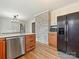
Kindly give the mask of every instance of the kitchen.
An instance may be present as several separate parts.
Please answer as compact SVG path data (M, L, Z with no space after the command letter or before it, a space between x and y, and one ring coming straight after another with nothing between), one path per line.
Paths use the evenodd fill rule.
M0 59L13 59L18 57L19 56L23 55L27 52L35 48L35 33L25 33L25 26L24 21L17 19L18 16L16 15L14 15L13 18L5 17L0 17L1 18L0 21L0 26L1 24L0 29L1 27L0 32ZM27 48L26 46L27 44Z
M19 2L15 0L8 1L10 0L4 1L5 0L1 1L0 2L1 6L0 19L0 59L16 59L14 58L21 59L78 59L77 57L79 56L78 51L78 47L76 50L77 52L73 51L71 51L72 49L68 51L67 52L67 53L62 52L64 51L60 51L59 50L59 45L63 46L62 45L64 44L59 44L58 40L61 40L58 38L57 37L59 33L57 33L58 29L57 28L61 29L58 27L59 24L58 17L60 17L64 15L67 17L69 13L70 14L74 14L79 12L79 1L77 0L76 1L72 0L68 1L69 0L65 1L59 1L55 0L57 1L49 0L51 1L47 0L46 1L44 0L41 1L37 0L39 1L34 0L30 1L20 0ZM62 34L63 30L62 28L60 32L61 32ZM61 50L64 48L62 46L62 48L60 47ZM76 45L79 47L77 43ZM62 21L59 22L63 23ZM78 23L77 26L78 28ZM70 51L72 52L69 52Z

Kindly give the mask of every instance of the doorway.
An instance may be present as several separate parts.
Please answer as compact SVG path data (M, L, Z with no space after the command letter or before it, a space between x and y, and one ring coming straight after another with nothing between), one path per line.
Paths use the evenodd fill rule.
M33 22L32 25L32 33L35 33L35 22Z

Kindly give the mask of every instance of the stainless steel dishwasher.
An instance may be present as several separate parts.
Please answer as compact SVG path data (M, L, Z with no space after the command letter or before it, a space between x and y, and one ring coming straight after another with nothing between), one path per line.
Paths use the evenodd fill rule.
M6 38L7 44L7 59L13 59L21 55L25 54L25 41L24 36L19 36L15 37L12 37Z

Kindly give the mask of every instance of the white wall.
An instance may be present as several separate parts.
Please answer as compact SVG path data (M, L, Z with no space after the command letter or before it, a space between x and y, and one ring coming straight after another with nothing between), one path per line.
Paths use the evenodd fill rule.
M20 27L19 23L11 23L11 19L6 17L0 17L0 33L7 33L11 32L9 33L15 32L19 32L20 31Z
M33 19L25 21L25 32L28 33L32 33L32 23L36 21L35 20L33 17Z
M75 12L78 12L79 10L79 2L78 2L71 4L58 9L51 11L51 25L57 25L57 16L63 15Z

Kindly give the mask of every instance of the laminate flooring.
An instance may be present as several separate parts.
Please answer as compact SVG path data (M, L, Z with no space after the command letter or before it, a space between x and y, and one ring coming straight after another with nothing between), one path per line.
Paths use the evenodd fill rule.
M46 44L41 43L37 42L36 44L36 48L33 50L27 53L23 56L17 59L79 59L79 58L77 58L73 56L64 54L64 53L57 51L57 49Z

